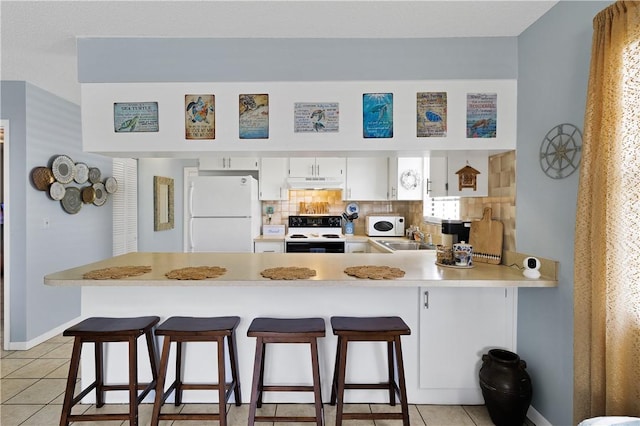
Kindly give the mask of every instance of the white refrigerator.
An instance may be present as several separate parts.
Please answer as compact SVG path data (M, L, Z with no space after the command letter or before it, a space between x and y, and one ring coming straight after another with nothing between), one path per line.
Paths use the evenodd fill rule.
M258 181L251 176L198 176L190 178L187 197L188 223L185 247L185 252L253 252L253 239L260 234L261 222L261 206L258 196Z

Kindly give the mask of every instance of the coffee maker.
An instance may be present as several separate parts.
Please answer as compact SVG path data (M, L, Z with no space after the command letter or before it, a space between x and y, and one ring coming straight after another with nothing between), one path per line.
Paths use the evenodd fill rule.
M450 246L457 243L464 242L469 243L469 238L471 223L470 221L452 220L442 220L441 229L443 245Z

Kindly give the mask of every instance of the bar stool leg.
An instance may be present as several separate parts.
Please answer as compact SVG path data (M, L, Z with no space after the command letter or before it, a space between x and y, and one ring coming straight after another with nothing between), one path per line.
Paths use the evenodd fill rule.
M317 339L313 338L310 343L311 345L311 358L313 369L314 398L315 403L316 421L317 426L323 426L323 409L320 382L319 359L318 354Z
M104 378L103 355L103 343L96 341L94 345L95 351L95 369L96 391L96 407L101 408L104 404Z
M165 401L165 395L164 388L167 370L168 370L168 364L171 340L167 335L164 338L162 354L161 358L159 376L156 385L154 405L151 423L152 426L157 426L159 421L159 416L161 408Z
M388 371L388 378L389 394L390 406L396 406L396 400L395 396L396 391L394 386L395 382L395 375L394 352L393 341L389 341L387 344Z
M182 401L182 356L183 342L176 340L176 362L175 366L176 370L175 375L175 384L174 405L177 406L181 405Z
M234 390L233 392L235 396L235 406L241 406L242 401L241 397L240 384L238 377L237 349L236 341L233 333L229 336L227 336L228 349L230 360L232 379Z
M157 384L159 366L158 355L157 351L155 349L155 343L153 333L150 329L149 331L145 333L146 337L146 343L150 361L152 377L152 381Z
M68 426L69 424L68 417L70 414L72 406L72 401L74 396L74 392L80 361L80 356L82 345L81 338L75 337L74 342L66 387L61 419L60 422L60 426Z
M253 383L251 395L248 424L250 426L254 426L255 423L256 411L258 404L258 396L261 392L262 385L261 378L261 374L263 370L264 352L264 343L262 337L257 337L256 344L256 349L254 362Z
M398 371L398 384L400 392L401 406L403 417L403 426L410 426L409 419L409 413L408 408L406 388L404 368L403 359L402 357L401 340L399 335L394 338L396 353L396 359Z
M137 402L138 396L137 389L138 391L137 362L137 338L131 337L129 340L129 417L130 425L134 425L137 426L137 412L138 406Z
M337 399L336 418L336 426L341 426L342 424L344 397L345 383L346 367L347 353L348 337L340 339L339 353L340 355L339 360L339 364L337 367L339 371L338 374L337 394L336 399Z
M225 363L224 336L223 336L216 339L218 360L218 381L219 385L218 389L219 407L219 426L226 426L226 385L225 387L226 378Z
M259 408L262 407L263 399L264 375L264 370L266 355L266 344L262 338L261 350L262 354L261 358L259 379L257 407Z
M331 390L330 405L336 405L336 394L338 379L340 352L339 348L341 347L341 336L338 336L337 347L334 366L334 372L332 382Z

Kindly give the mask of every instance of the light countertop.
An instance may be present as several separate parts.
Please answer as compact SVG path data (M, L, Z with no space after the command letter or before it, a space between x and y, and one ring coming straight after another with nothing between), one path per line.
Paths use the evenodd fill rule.
M131 253L62 271L49 274L44 277L44 284L58 286L260 286L319 286L330 287L341 286L366 287L557 287L557 280L544 276L539 279L526 279L517 267L476 263L473 268L459 269L435 265L435 251L404 251L391 253L325 254L299 253L161 253L141 252ZM152 272L140 276L114 280L84 280L81 275L92 270L115 266L144 266L151 266ZM391 280L360 279L346 275L343 271L348 266L371 265L397 267L406 272L404 277ZM217 266L226 268L227 272L219 278L200 280L170 280L164 275L171 270L190 266ZM273 280L262 277L260 273L263 269L288 266L307 267L316 270L316 276L305 280Z

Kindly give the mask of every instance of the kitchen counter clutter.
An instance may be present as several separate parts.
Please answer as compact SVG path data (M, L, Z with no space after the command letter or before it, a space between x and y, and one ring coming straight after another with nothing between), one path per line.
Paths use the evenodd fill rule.
M558 282L548 277L533 280L525 278L519 268L478 263L471 269L458 269L442 267L435 264L435 250L414 250L391 253L381 253L335 254L329 253L317 255L310 253L157 253L139 252L127 254L71 269L46 275L43 282L49 285L94 286L272 286L276 285L295 286L404 287L438 286L451 287L556 287ZM363 279L350 276L344 272L346 268L364 265L386 266L404 271L405 276L393 279ZM142 275L117 279L84 280L83 275L94 270L123 266L151 266L151 271ZM165 274L173 270L199 266L214 266L227 269L218 279L178 280L166 278ZM305 267L316 271L316 275L305 279L289 280L274 280L263 277L261 273L266 269L279 267Z

